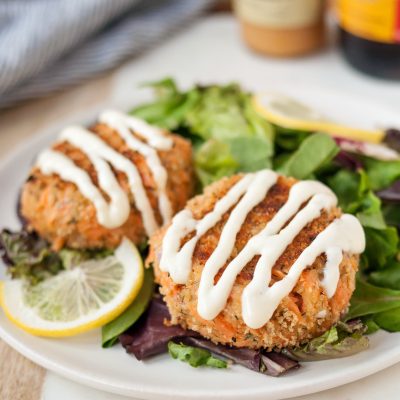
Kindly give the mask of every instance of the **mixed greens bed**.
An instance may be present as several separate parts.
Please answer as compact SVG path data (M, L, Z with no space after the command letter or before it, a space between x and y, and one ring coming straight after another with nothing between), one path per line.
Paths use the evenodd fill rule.
M202 86L196 86L187 91L180 91L171 78L148 85L154 89L156 97L153 102L136 107L130 113L188 138L193 144L199 192L207 185L223 177L240 172L248 172L271 168L283 174L300 179L317 179L328 185L338 196L340 206L344 212L356 215L364 227L366 238L366 251L362 256L355 290L348 312L339 323L324 334L301 347L278 353L229 348L215 345L192 332L164 325L164 319L168 317L168 310L160 298L154 295L154 281L151 269L146 271L142 288L133 303L117 318L102 328L102 346L108 348L120 341L126 350L140 359L168 350L172 357L186 362L195 367L202 365L226 369L230 360L254 370L276 376L299 365L297 361L317 360L351 355L368 347L368 335L380 329L392 332L400 331L400 245L399 240L400 214L400 159L387 161L367 156L362 142L352 142L350 147L357 148L355 152L348 151L349 141L320 132L309 132L284 128L270 123L255 111L252 101L252 94L244 91L237 84ZM12 277L28 279L31 285L87 259L108 257L110 251L76 251L66 249L56 253L51 250L49 244L32 233L3 230L0 235L0 249ZM400 147L400 133L392 129L386 136L388 145L397 151ZM147 249L141 249L144 258Z
M185 92L180 91L172 79L165 79L149 85L154 88L157 98L154 102L135 108L132 113L149 121L178 133L190 139L194 145L196 172L203 186L221 178L239 172L248 172L266 168L272 168L286 175L301 179L317 179L328 185L337 195L340 206L344 212L356 215L363 225L366 236L366 250L362 257L356 288L346 320L361 318L370 333L380 328L389 331L400 331L400 246L398 229L400 225L400 160L385 161L362 155L362 143L358 143L359 150L358 154L347 152L341 148L342 140L320 132L309 132L283 128L269 123L254 111L251 94L244 91L236 84L221 86L216 85L204 87L197 86ZM400 133L392 130L387 133L387 144L397 150L400 146Z

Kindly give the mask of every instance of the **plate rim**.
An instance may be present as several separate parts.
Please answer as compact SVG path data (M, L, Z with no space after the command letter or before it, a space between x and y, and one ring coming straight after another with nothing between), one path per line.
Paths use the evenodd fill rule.
M235 389L234 392L224 389L216 393L215 389L203 390L195 389L195 392L159 387L153 387L149 385L136 385L136 388L116 386L116 385L104 382L92 375L88 374L80 374L80 370L76 370L64 367L62 364L52 361L49 357L43 356L33 349L16 339L10 334L0 325L0 338L21 354L37 364L48 370L50 370L61 376L84 385L107 392L127 396L138 396L142 399L159 399L161 395L164 399L189 399L196 400L217 398L221 400L237 400L246 398L250 398L256 400L266 400L268 395L268 400L276 400L316 393L344 385L361 379L390 367L400 361L400 353L391 355L391 352L385 352L377 358L374 358L374 362L365 363L360 366L350 374L340 372L340 370L333 371L324 381L312 386L304 384L277 390L266 393L262 385L258 391L257 388L244 388L240 390ZM290 373L285 377L290 379ZM123 353L122 347L120 352Z
M315 393L350 383L385 369L400 362L400 354L393 354L389 352L385 352L374 358L374 362L364 363L350 374L346 374L335 371L321 382L312 386L303 384L285 388L266 393L263 385L259 390L255 388L231 391L223 389L217 393L211 389L203 390L196 388L193 392L155 386L135 384L136 388L118 386L112 383L104 383L97 375L82 374L80 370L64 367L61 363L52 361L50 357L42 355L37 351L15 338L4 326L0 325L0 338L18 352L40 366L81 384L108 392L128 396L136 396L140 398L155 399L161 396L167 399L209 399L214 398L230 400L241 399L248 397L255 399L278 399ZM61 129L66 123L75 122L86 124L93 120L100 110L106 108L111 102L102 102L93 107L81 112L73 114L55 123L51 123L47 127L36 130L34 136L15 146L12 151L0 159L0 174L8 167L12 166L14 158L24 153L30 153L30 148L56 135L56 131ZM395 111L378 101L368 99L366 103L374 104L394 115ZM358 96L345 91L332 90L336 96L340 91L345 97L346 93L352 97ZM327 87L316 87L310 84L316 91L332 91Z

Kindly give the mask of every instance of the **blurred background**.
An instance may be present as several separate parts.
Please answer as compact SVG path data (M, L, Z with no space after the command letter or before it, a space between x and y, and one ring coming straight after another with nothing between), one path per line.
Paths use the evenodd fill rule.
M235 0L231 2L216 0L10 0L1 0L0 8L0 108L8 108L25 101L49 95L67 87L81 84L107 72L157 46L188 27L196 18L216 12L235 13L237 30L241 32L241 38L249 49L265 57L265 64L276 57L288 59L287 64L294 63L298 57L311 57L327 51L330 42L342 54L342 60L362 73L385 79L400 80L400 4L398 0L333 0L328 2L323 0ZM228 39L236 41L241 39L236 35Z
M270 87L313 88L349 93L359 99L371 99L387 108L400 112L400 0L148 0L0 0L0 157L7 156L13 149L52 124L62 125L65 120L74 121L107 105L129 109L148 94L139 89L142 83L172 75L183 88L199 83L237 81L250 90L261 91ZM0 360L8 359L8 364L0 363L0 376L7 385L14 399L39 399L46 373L0 342ZM341 102L334 102L337 109L343 112ZM53 393L60 387L58 380ZM357 393L362 397L364 392L357 389Z

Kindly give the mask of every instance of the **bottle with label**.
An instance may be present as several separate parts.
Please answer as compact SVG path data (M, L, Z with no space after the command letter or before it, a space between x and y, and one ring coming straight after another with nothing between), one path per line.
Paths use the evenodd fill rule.
M343 52L349 63L359 70L374 76L389 79L400 79L400 0L336 0L336 6L340 29L340 41Z
M258 52L270 55L283 57L290 56L299 56L313 51L320 48L323 44L325 39L324 8L325 0L234 0L233 3L235 12L240 22L244 39L251 48Z

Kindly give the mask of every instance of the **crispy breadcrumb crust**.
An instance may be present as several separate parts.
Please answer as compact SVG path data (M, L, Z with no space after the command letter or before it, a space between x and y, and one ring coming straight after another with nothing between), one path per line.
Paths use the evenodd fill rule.
M345 253L340 266L340 278L336 292L333 297L329 299L320 283L322 272L325 262L325 256L320 256L302 274L291 294L284 298L268 323L259 329L252 329L244 324L241 313L241 297L243 289L251 281L258 256L254 258L241 272L235 282L225 309L212 321L202 319L197 312L197 295L200 277L205 264L218 243L221 232L230 212L227 212L219 223L208 231L199 241L194 251L193 266L188 282L184 285L176 285L166 272L161 271L159 267L163 238L166 228L160 230L150 239L150 251L146 265L153 265L157 282L167 304L172 317L171 322L193 330L216 343L220 343L238 347L276 349L298 345L320 335L332 326L346 310L355 287L355 275L358 268L358 256ZM297 181L290 178L280 177L277 183L271 189L265 199L251 211L237 236L231 259L243 248L250 238L262 230L287 200L290 187ZM334 207L306 226L286 249L273 268L272 283L282 279L287 273L291 266L301 253L330 222L341 215L340 209ZM237 175L219 181L206 188L204 194L196 197L189 201L186 207L191 210L195 218L199 219L212 210L216 202L243 176Z
M128 220L120 227L113 229L105 228L97 222L95 206L81 194L75 184L63 181L57 174L46 176L38 168L33 168L23 188L21 196L21 213L28 223L28 228L35 231L42 237L52 243L53 248L57 250L65 246L72 248L115 248L125 235L137 245L143 244L147 239L140 212L136 209L133 197L129 189L126 175L119 171L114 171L119 182L129 197L132 208ZM191 146L188 141L177 135L168 134L173 142L172 149L165 151L158 151L161 162L168 172L167 193L172 205L173 213L179 211L193 194L194 186L194 178ZM159 223L162 222L158 206L155 181L149 168L143 156L137 152L130 150L120 136L111 128L103 124L96 124L90 130L99 136L108 144L135 164L141 176L146 191ZM96 172L88 157L81 150L66 142L54 144L53 149L62 152L81 168L88 172L94 184L98 186L98 180ZM108 196L103 192L104 198Z

